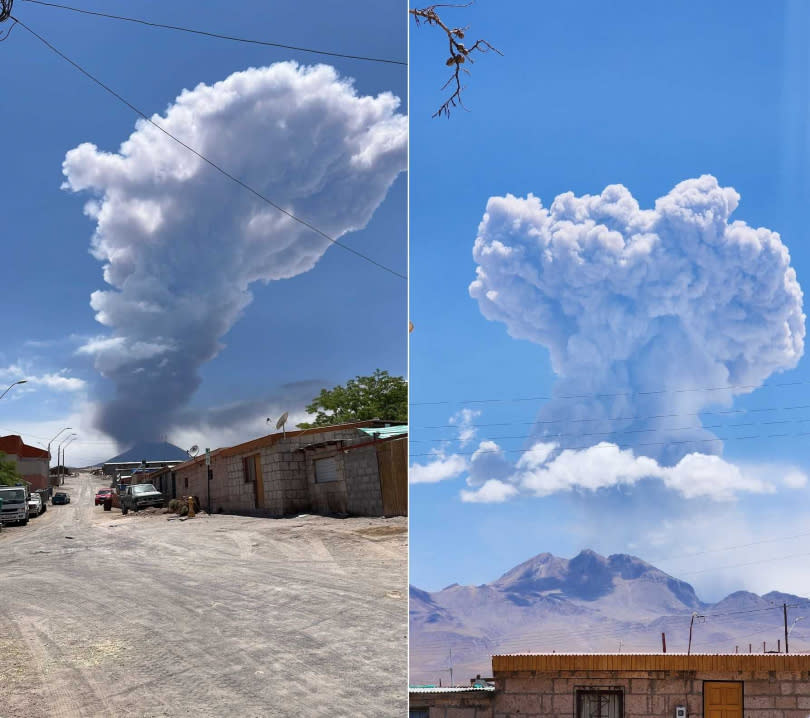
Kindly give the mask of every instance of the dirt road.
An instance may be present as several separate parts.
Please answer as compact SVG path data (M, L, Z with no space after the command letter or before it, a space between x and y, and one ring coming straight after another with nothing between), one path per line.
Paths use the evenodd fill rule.
M104 483L86 474L66 480L71 504L51 507L24 527L7 527L0 535L0 718L65 718L77 716L194 716L200 718L287 716L405 716L407 708L407 556L405 519L336 519L314 516L278 520L219 515L167 521L167 515L151 511L125 515L93 506L94 492Z

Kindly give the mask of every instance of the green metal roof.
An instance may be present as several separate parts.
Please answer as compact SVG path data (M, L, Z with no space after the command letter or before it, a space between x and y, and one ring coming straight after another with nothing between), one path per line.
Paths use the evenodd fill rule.
M408 426L406 424L383 427L361 428L358 430L376 438L385 439L402 435L407 435L408 431Z

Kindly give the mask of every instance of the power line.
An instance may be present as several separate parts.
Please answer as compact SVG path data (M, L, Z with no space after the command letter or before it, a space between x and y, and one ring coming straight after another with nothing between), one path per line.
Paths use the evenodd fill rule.
M649 559L649 563L653 564L664 563L672 561L701 556L713 553L718 553L770 543L774 543L784 541L810 536L810 532L803 532L803 533L751 542L746 544L731 546L715 549L711 549L699 552L684 554L678 556L665 558Z
M767 388L783 388L810 384L810 380L801 380L799 381L764 384L741 384L710 387L688 387L673 389L665 389L630 391L610 393L597 393L553 396L547 395L531 396L527 397L454 400L441 400L421 402L411 402L411 406L449 405L502 403L512 403L532 401L542 401L610 398L703 392L714 392L734 390L751 390Z
M561 423L566 424L618 421L640 421L670 418L710 416L723 416L727 415L810 409L810 404L799 405L742 409L712 410L682 413L676 412L664 414L646 415L614 416L572 419L568 418L513 422L475 423L464 424L422 425L410 424L412 428L439 429L484 428L506 426L527 426L557 424Z
M407 66L408 62L394 59L355 55L266 41L233 36L185 27L159 23L141 19L88 10L71 6L38 0L23 0L38 5L62 9L82 14L130 22L150 27L184 32L219 39L264 46L273 47L320 55L363 61L396 65Z
M334 244L385 271L404 280L408 280L406 276L337 240L310 223L298 217L271 200L240 179L230 173L172 134L123 97L84 68L59 50L44 38L16 17L10 16L26 30L52 51L70 64L84 75L161 132L189 151L220 173L275 209Z
M676 440L652 442L644 442L633 444L632 448L648 446L653 446L693 444L760 439L765 438L769 439L778 438L797 438L810 436L810 431L804 432L772 434L757 434L734 437L718 437L703 439ZM453 452L455 456L470 456L474 454L506 453L511 454L524 454L534 451L534 447L527 449L511 449L480 450L469 452ZM598 449L614 448L616 445L612 443L606 444L584 444L580 446L573 446L563 447L567 450ZM411 453L410 457L433 456L438 456L433 452L426 452L422 453Z
M487 436L486 440L493 441L534 438L540 440L574 437L594 437L599 436L606 437L645 433L660 433L680 431L751 427L752 426L795 424L806 423L810 421L810 417L799 419L784 419L761 422L744 422L732 424L697 425L678 427L659 427L613 431L591 432L564 432L552 434L537 434L501 436ZM411 443L448 442L453 440L445 438L435 439L411 439Z

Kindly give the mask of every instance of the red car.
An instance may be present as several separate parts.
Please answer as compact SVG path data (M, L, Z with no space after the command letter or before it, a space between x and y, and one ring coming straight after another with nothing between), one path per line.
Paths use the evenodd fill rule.
M95 496L94 505L103 505L106 499L110 498L113 492L112 488L103 488L98 490Z

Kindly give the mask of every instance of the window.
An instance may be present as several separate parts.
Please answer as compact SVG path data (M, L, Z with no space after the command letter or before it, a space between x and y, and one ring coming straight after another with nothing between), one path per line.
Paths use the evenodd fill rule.
M320 483L333 482L338 480L337 469L337 463L335 457L328 457L330 458L319 459L314 461L315 475L315 482Z
M184 488L186 488L187 489L189 485L188 478L189 477L184 477Z
M255 456L251 456L243 458L243 471L245 482L250 483L255 482L256 476Z
M429 718L429 708L409 708L409 718Z
M576 718L623 718L623 692L618 689L583 689L576 692Z

